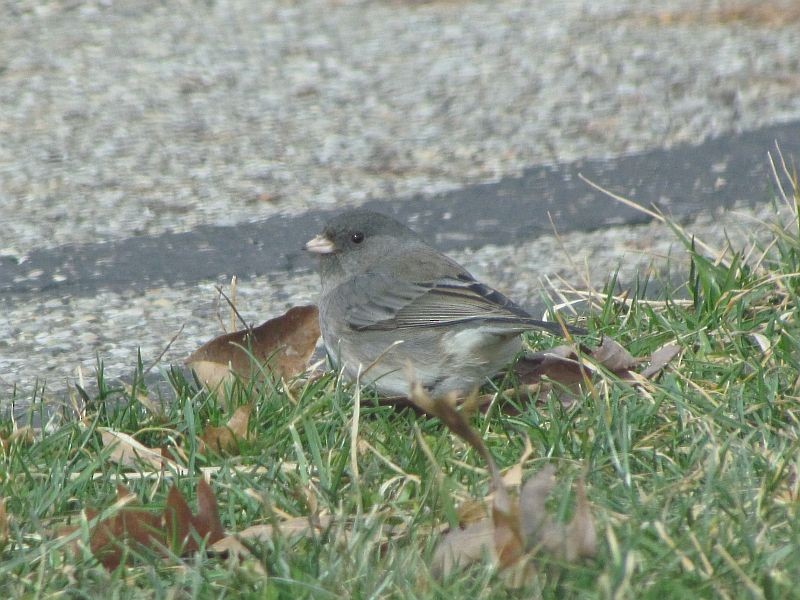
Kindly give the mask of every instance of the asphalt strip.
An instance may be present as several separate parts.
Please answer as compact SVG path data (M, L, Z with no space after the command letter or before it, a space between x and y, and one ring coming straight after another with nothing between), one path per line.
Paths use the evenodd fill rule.
M679 219L735 204L753 205L770 200L771 176L767 154L779 147L787 161L800 156L800 121L715 138L695 146L682 146L605 160L584 160L567 164L528 167L519 177L508 177L495 182L468 186L434 196L369 201L362 206L390 214L407 223L445 251L532 239L553 231L553 223L561 234L649 221L650 217L591 188L580 176L644 206L654 206ZM24 260L0 256L0 298L13 302L32 296L89 296L100 290L119 292L164 285L189 284L236 271L242 280L270 273L306 273L311 267L300 246L319 230L331 212L311 211L298 216L278 216L263 221L223 227L205 225L189 232L136 237L111 242L70 245L30 253Z

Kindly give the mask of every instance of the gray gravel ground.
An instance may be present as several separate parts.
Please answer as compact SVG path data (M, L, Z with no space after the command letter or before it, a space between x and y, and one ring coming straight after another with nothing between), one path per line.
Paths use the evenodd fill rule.
M767 13L731 11L742 2L538 1L219 1L197 2L33 0L7 2L0 15L0 179L4 228L0 252L20 256L38 247L187 229L201 223L230 224L271 214L456 187L470 181L497 179L532 164L629 153L795 118L800 114L800 45L796 10L773 22Z
M531 165L612 156L701 141L707 137L800 118L800 3L663 1L658 3L571 1L222 1L194 2L22 1L0 3L0 255L21 261L34 249L191 229L200 224L232 225L273 215L458 188L470 182L498 180ZM176 360L217 332L212 281L167 289L139 289L84 298L19 298L0 307L0 388L18 385L24 398L35 380L45 378L52 393L61 393L80 365L89 375L99 354L112 377L129 372L140 346L146 363L154 358L183 323L187 327L164 360ZM565 263L550 258L555 241L542 238L523 248L486 247L458 258L523 301L535 299L541 275L561 273L578 281ZM584 252L598 283L621 262L627 275L647 249L666 254L666 235L647 226L568 236L563 254L580 264ZM313 298L313 277L276 275L240 283L239 296L246 316L257 323L289 305ZM696 225L707 238L719 238L726 217L705 217Z

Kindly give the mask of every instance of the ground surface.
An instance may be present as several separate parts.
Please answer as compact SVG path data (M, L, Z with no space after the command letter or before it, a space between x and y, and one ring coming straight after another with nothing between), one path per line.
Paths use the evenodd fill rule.
M635 2L359 2L133 2L6 2L0 12L0 382L5 396L17 385L19 397L29 396L35 380L47 380L49 393L60 395L79 372L90 377L97 357L104 361L109 378L127 374L140 347L145 363L155 359L182 325L185 329L163 359L175 362L218 332L214 285L238 274L240 311L257 323L292 305L315 299L313 266L296 251L327 211L372 200L425 230L470 268L524 302L537 302L541 277L561 275L580 285L586 262L596 285L619 266L628 281L649 252L666 255L670 241L664 231L612 206L575 177L580 171L644 204L655 202L686 216L699 213L695 228L704 239L723 239L722 223L748 228L746 218L718 209L739 202L752 206L768 197L767 154L775 138L791 150L798 139L800 72L796 35L800 14L796 1L777 9L756 3L661 2L656 10ZM498 206L510 207L514 227L496 223ZM561 242L549 234L548 209L565 235Z

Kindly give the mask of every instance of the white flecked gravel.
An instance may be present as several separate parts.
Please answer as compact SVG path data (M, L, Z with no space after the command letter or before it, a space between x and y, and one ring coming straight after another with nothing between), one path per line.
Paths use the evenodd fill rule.
M730 2L548 1L296 1L222 0L207 2L24 0L6 3L0 13L0 202L3 226L0 253L22 256L35 248L189 229L201 223L231 224L272 214L459 187L468 182L493 180L534 164L613 155L701 140L712 135L797 118L800 112L800 52L797 11L759 13L760 0ZM744 4L757 9L739 14L729 8Z

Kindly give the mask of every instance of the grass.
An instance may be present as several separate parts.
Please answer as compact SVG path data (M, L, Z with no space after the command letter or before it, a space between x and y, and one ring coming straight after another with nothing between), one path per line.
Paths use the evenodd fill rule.
M218 401L177 371L166 372L173 394L163 399L163 415L148 409L140 398L157 401L140 381L130 388L115 387L98 373L98 392L89 397L83 420L63 419L30 442L10 443L0 458L0 496L4 497L9 531L0 535L0 595L11 598L65 597L459 598L547 597L658 598L800 598L800 482L800 360L798 194L796 179L789 196L776 189L776 221L761 226L770 233L767 246L742 253L708 254L673 224L691 261L684 286L653 303L635 295L618 299L613 281L596 297L587 322L592 331L612 336L640 357L674 339L683 350L658 380L635 388L609 377L599 377L577 402L567 408L549 398L517 403L518 413L506 414L499 403L473 421L502 468L516 463L529 436L534 449L526 474L552 461L559 476L551 509L565 520L570 516L570 484L583 473L597 525L599 545L596 559L571 565L543 558L533 590L509 590L489 563L438 581L429 572L430 558L443 525L457 522L459 504L487 495L488 476L480 458L436 421L365 401L354 424L353 392L331 375L297 387L289 397L281 386L242 386ZM336 518L329 533L299 540L280 537L253 545L251 558L236 563L200 552L182 559L141 552L130 565L108 573L86 549L87 526L80 510L112 506L120 480L154 510L164 505L169 483L157 475L132 477L110 461L96 431L101 426L128 432L147 446L180 445L190 474L174 478L191 504L201 467L217 467L211 481L228 532L287 516L308 516L311 504ZM252 438L242 443L238 456L205 456L197 451L197 433L207 424L220 425L236 405L253 401ZM78 524L76 552L52 533L65 524ZM0 424L6 440L13 424L7 416Z

